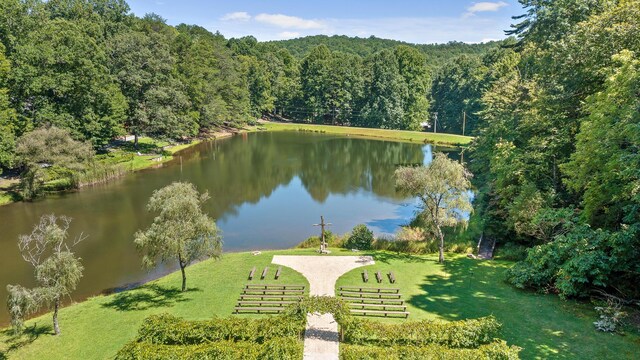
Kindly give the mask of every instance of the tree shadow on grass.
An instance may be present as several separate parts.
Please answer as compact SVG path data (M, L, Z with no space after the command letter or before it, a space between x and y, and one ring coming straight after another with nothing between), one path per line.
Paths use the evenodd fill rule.
M439 273L427 275L420 286L422 293L411 297L408 301L411 305L437 315L448 320L457 320L491 315L494 308L508 305L502 294L493 291L494 287L488 284L504 281L504 269L500 267L488 266L483 266L480 261L468 259L457 259L458 260L445 262L443 271L447 274Z
M392 261L396 261L414 263L422 263L430 261L434 261L421 256L404 253L396 253L384 251L367 254L373 256L374 261L388 264Z
M1 334L7 339L4 344L8 345L5 351L0 351L0 360L8 359L9 353L22 347L30 344L36 340L42 335L54 335L54 333L51 325L39 325L35 323L31 326L25 327L23 331L16 335L11 328L2 331Z
M184 292L177 288L167 287L156 284L148 284L138 288L122 292L114 296L112 300L106 303L102 304L103 307L112 308L119 311L136 311L145 310L150 308L167 307L172 306L180 302L190 301L190 299L185 297L186 294L193 292L202 291L198 288L189 288Z
M541 302L542 295L516 289L504 283L506 265L498 262L488 262L462 258L446 262L443 273L430 274L424 277L420 285L421 293L410 297L407 302L415 307L450 321L478 318L493 315L502 325L499 337L504 338L511 345L516 345L524 348L520 355L524 358L575 358L575 346L568 341L570 328L563 324L562 319L555 320L554 314L561 315L560 310L549 306L547 301Z

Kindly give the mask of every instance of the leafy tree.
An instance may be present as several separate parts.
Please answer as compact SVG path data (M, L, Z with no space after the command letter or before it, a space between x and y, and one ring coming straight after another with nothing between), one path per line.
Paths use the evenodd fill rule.
M308 55L303 59L300 66L301 86L305 108L305 115L309 117L314 121L320 121L327 112L328 105L329 81L332 75L331 63L332 55L328 47L321 45L310 51Z
M480 58L475 56L461 55L461 56L444 65L435 75L431 90L431 94L433 101L432 112L438 112L438 129L444 132L462 134L464 125L466 135L471 134L477 126L477 113L480 109L479 101L482 93L485 76L487 70Z
M371 249L372 244L374 239L373 236L373 232L369 229L363 224L359 224L354 227L345 243L344 247L351 249L367 250Z
M471 189L470 179L471 175L462 164L450 159L444 154L438 152L429 166L415 167L399 167L395 173L397 187L402 191L416 197L421 201L423 219L435 230L440 242L439 249L439 262L444 264L444 238L443 227L452 226L464 221L464 213L472 210L469 193Z
M203 129L221 125L226 121L238 121L246 118L249 110L248 92L243 81L241 72L237 63L232 57L232 52L226 45L226 41L220 34L213 34L201 27L181 24L176 28L180 33L176 39L175 51L177 59L176 65L180 80L184 85L185 91L191 102L191 110L196 114L199 127Z
M271 84L270 80L271 76L268 67L266 63L252 56L240 56L239 59L242 64L242 70L246 81L246 85L249 93L250 107L254 116L258 117L265 113L272 112L274 108L274 103L275 99L272 93Z
M429 107L428 96L430 92L430 80L431 75L427 66L425 56L416 49L408 46L399 46L394 50L398 63L399 74L403 77L407 87L407 97L404 102L404 108L405 118L401 127L402 129L416 130L420 129L420 123L428 120L429 116Z
M389 50L384 50L373 55L364 62L368 72L365 83L365 90L364 105L361 111L361 125L369 127L392 129L403 129L405 125L404 120L406 115L404 111L404 102L407 97L408 92L407 85L399 72L397 59L394 53Z
M637 149L640 148L640 133L638 129L640 122L640 97L640 61L630 51L624 51L614 57L619 64L613 75L608 78L605 89L588 98L587 103L588 117L582 121L580 132L577 136L576 149L568 163L562 169L567 175L567 184L577 193L582 194L582 204L584 208L584 216L591 225L612 228L623 222L638 222L640 218L634 209L639 205L636 194L640 181L637 170L640 164L636 158Z
M13 130L16 119L16 111L10 106L7 85L7 77L11 70L9 61L5 57L5 47L0 42L0 175L2 172L2 167L12 167L15 148L15 135Z
M78 257L70 250L85 238L79 237L72 242L68 242L68 230L71 219L65 216L57 217L52 214L42 216L39 223L35 225L31 234L19 236L19 245L23 258L33 266L37 283L37 287L30 289L17 285L8 285L7 289L9 293L8 304L13 326L17 332L22 328L24 317L35 312L43 305L53 305L53 325L55 334L60 335L58 313L62 298L69 295L76 287L81 278L84 269Z
M176 258L182 274L182 291L186 291L186 279L185 268L195 260L205 257L218 257L221 252L222 243L214 220L202 211L202 205L209 197L207 193L200 194L192 183L176 182L154 192L147 206L148 210L158 213L150 227L144 231L138 231L135 235L135 245L144 253L143 264L148 267L154 267L158 261L163 262Z
M12 59L14 65L10 76L14 94L18 103L16 108L36 126L51 124L71 131L75 137L91 141L96 146L102 146L116 136L122 133L122 124L125 118L126 102L121 92L114 83L106 65L106 54L94 36L97 26L89 22L71 21L58 18L52 20L44 21L17 44ZM21 133L27 129L20 129Z
M78 172L83 170L93 155L93 150L89 144L73 140L67 130L51 127L37 129L24 135L18 139L16 149L17 162L23 167L21 182L22 195L26 199L32 199L41 193L44 182L50 179L49 173L54 172L59 176L67 179L72 183Z

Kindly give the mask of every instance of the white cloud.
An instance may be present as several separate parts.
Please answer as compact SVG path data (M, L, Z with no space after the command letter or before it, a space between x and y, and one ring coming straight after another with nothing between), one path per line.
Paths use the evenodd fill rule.
M480 12L493 12L497 11L503 7L508 6L507 2L501 1L497 2L478 2L474 4L467 8L467 14L474 14Z
M297 38L301 36L302 35L298 32L287 31L283 31L283 32L278 33L278 35L280 38L281 39L288 39Z
M301 29L305 30L312 29L319 29L324 27L324 25L321 21L305 19L298 17L285 15L283 14L269 14L263 13L255 16L255 20L259 22L283 28L294 29Z
M312 21L315 27L300 28L300 24L286 28L276 25L272 22L259 21L255 15L248 22L230 21L218 21L211 23L206 26L211 31L219 31L227 37L238 37L253 35L260 41L276 40L322 34L327 35L337 34L351 36L368 37L372 35L382 38L399 40L414 43L445 43L449 41L460 41L470 43L476 43L493 39L501 39L505 37L503 30L508 29L511 23L508 17L493 18L477 16L464 17L384 17L367 19L345 18L326 18L311 20L299 19L303 21Z
M251 19L251 16L246 12L232 12L234 13L229 13L224 15L221 19L223 21L247 21Z

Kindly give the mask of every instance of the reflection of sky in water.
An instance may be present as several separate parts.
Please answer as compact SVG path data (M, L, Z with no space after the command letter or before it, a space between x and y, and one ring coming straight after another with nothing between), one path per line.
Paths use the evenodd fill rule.
M223 234L225 250L284 248L291 247L310 236L319 234L319 229L312 224L318 223L321 214L332 224L328 229L337 234L348 233L356 224L366 224L376 236L395 234L399 227L408 224L417 211L418 201L413 199L398 201L377 196L371 192L360 189L346 194L331 194L322 203L312 198L297 175L289 183L278 186L269 196L261 198L257 203L245 203L239 206L232 212L228 212L216 221ZM426 144L422 149L424 156L424 165L428 165L433 159L432 147ZM464 214L465 219L469 214Z
M368 192L358 191L347 194L332 194L322 203L313 200L302 184L299 178L295 177L290 183L279 187L267 198L263 198L256 204L245 203L239 207L237 211L217 220L218 225L222 230L226 250L247 249L288 248L295 245L307 237L319 234L319 229L312 224L319 222L320 215L324 215L326 221L333 224L327 228L336 234L343 234L350 231L355 225L363 223L368 225L376 235L394 233L400 225L406 224L414 214L415 207L411 200L403 202L380 198ZM248 226L252 219L259 219L254 225ZM304 223L293 219L309 219Z

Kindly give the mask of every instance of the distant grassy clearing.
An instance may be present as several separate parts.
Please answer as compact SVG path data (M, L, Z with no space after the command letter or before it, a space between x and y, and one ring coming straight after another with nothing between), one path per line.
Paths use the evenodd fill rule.
M358 136L384 139L387 140L437 144L448 145L467 145L472 141L472 137L458 135L438 133L411 131L364 128L342 126L320 125L285 123L265 122L263 125L270 131L308 131L321 132L329 134L334 134Z

